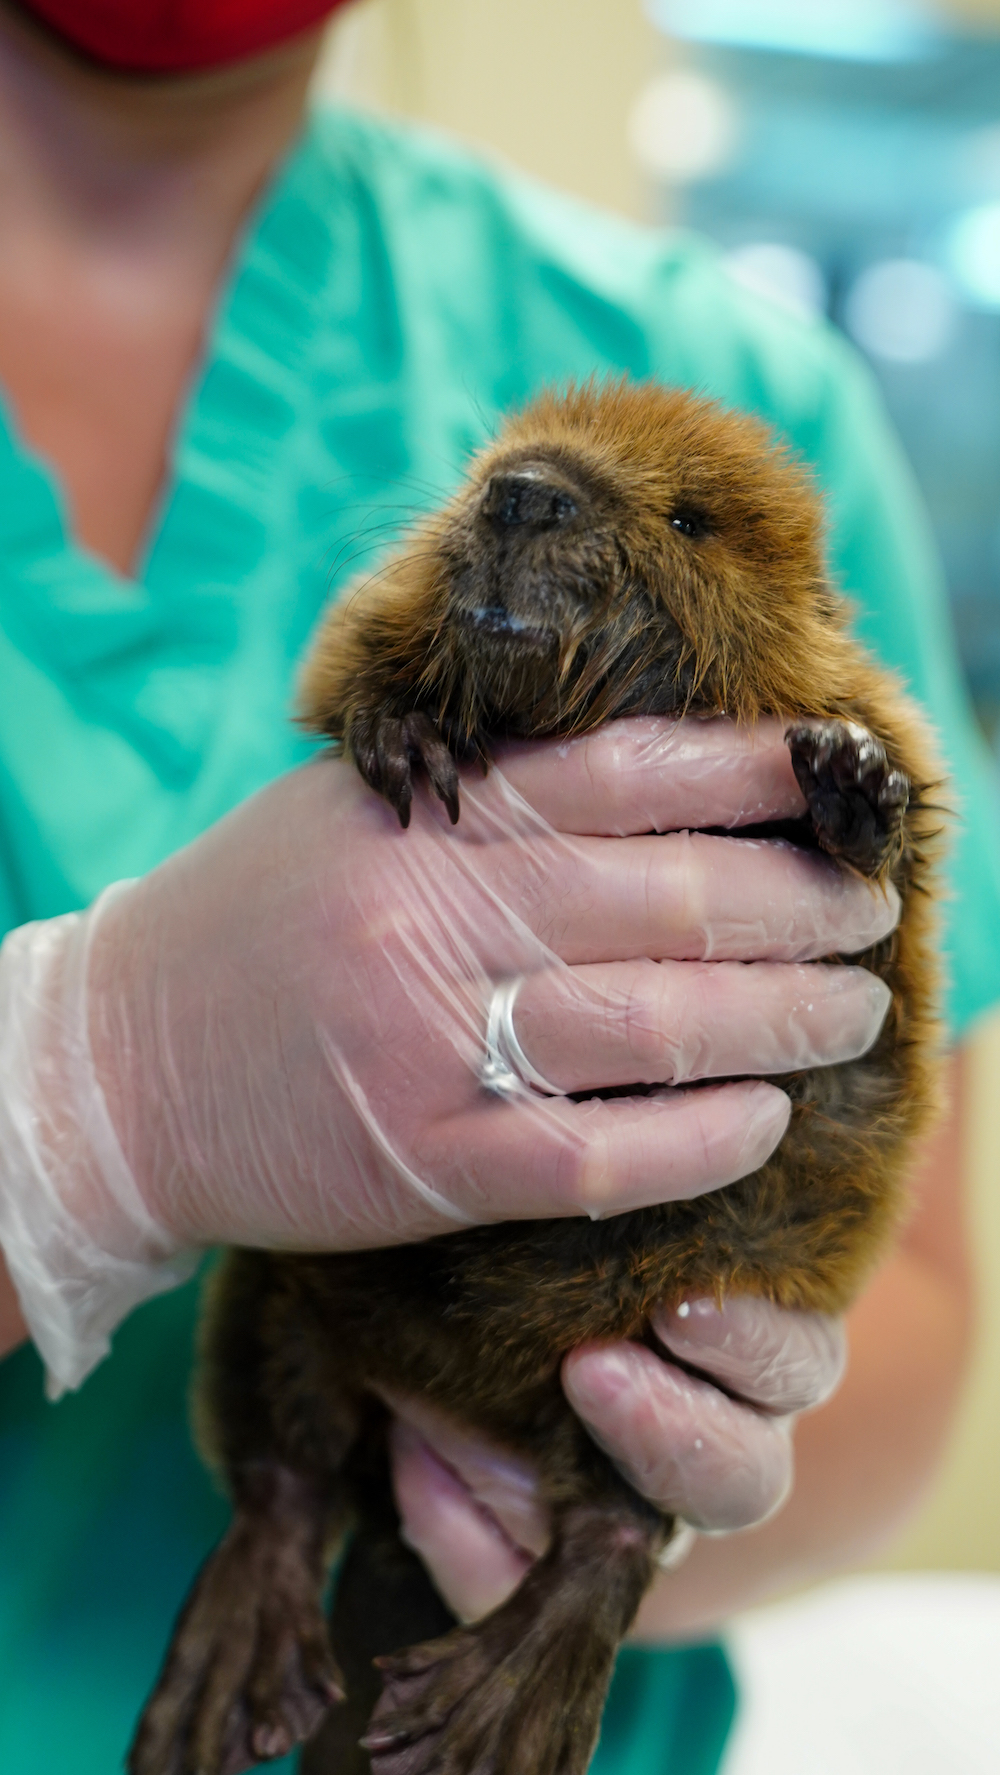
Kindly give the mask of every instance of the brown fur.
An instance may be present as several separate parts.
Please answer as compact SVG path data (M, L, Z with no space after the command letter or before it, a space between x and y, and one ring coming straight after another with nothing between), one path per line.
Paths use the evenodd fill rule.
M465 487L386 568L331 611L304 675L303 706L308 725L344 743L367 778L408 821L415 770L459 816L455 759L487 758L497 736L580 732L623 713L727 713L742 722L782 716L811 813L795 834L877 880L892 877L904 901L899 930L861 959L892 987L892 1006L876 1046L860 1060L787 1078L793 1121L777 1153L751 1177L701 1198L609 1219L507 1224L460 1232L422 1246L315 1258L234 1253L216 1280L208 1314L201 1406L204 1440L227 1475L238 1508L233 1532L201 1579L133 1751L133 1775L180 1775L196 1768L231 1774L271 1747L306 1736L329 1710L339 1676L317 1639L323 1554L300 1549L359 1524L332 1630L348 1670L358 1645L394 1653L410 1631L440 1632L439 1607L416 1563L397 1546L375 1385L417 1393L537 1462L555 1522L553 1549L509 1604L482 1623L388 1662L368 1741L375 1775L583 1775L615 1651L650 1577L666 1525L623 1484L568 1411L558 1380L562 1355L583 1340L648 1337L652 1309L694 1293L753 1292L794 1308L842 1311L881 1255L904 1207L906 1168L934 1110L938 1035L933 934L936 766L922 722L893 679L859 648L823 566L820 502L806 473L753 421L676 391L623 384L542 396L477 459ZM345 1770L377 1690L355 1673L351 1705L333 1710L306 1757L310 1772ZM213 1678L221 1646L249 1615L268 1654L247 1652L243 1673ZM273 1582L245 1577L248 1543L262 1567L290 1572L274 1626ZM290 1488L314 1537L288 1529Z

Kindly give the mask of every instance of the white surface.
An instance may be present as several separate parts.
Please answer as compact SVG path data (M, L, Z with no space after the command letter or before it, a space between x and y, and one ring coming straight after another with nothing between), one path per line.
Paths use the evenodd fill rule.
M1000 1577L934 1573L850 1579L826 1586L806 1597L743 1617L726 1636L741 1696L740 1713L721 1775L997 1775L1000 1770Z

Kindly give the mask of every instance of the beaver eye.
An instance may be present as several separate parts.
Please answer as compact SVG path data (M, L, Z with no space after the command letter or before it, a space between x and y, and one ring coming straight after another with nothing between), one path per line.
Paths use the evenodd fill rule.
M671 514L669 522L671 527L688 538L697 539L707 534L709 527L706 516L701 512L693 508L681 507Z

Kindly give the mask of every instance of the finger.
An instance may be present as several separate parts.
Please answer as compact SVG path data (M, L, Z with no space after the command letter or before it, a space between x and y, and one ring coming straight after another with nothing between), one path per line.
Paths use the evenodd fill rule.
M453 1612L463 1621L476 1620L501 1605L517 1587L531 1564L531 1556L510 1540L494 1517L480 1505L452 1468L443 1461L412 1426L396 1420L391 1427L389 1439L394 1494L401 1521L401 1537L425 1562L437 1589Z
M779 1415L815 1409L833 1394L842 1379L846 1364L846 1338L842 1322L822 1315L784 1310L765 1300L736 1296L726 1299L720 1307L711 1299L697 1298L656 1315L652 1322L655 1334L671 1354L717 1380L744 1399Z
M733 827L805 814L805 806L784 740L785 723L770 719L744 729L724 718L672 720L658 716L617 720L579 738L512 744L500 748L496 762L511 786L558 831L592 835L674 831L709 826Z
M594 1439L636 1489L664 1511L678 1514L694 1527L707 1531L732 1531L762 1521L778 1509L792 1487L793 1459L787 1421L763 1415L727 1397L716 1387L669 1365L641 1345L584 1346L569 1354L562 1367L566 1396Z
M495 891L562 960L574 964L633 959L805 961L835 954L858 953L885 937L897 924L901 905L894 886L879 887L848 873L825 857L784 842L720 837L697 832L621 839L534 837L529 870L523 838L496 845L489 865Z
M480 1506L498 1522L508 1539L520 1550L538 1556L546 1550L550 1536L548 1512L539 1500L537 1472L533 1465L506 1448L495 1446L480 1434L455 1421L424 1399L379 1387L379 1396L388 1404L397 1419L406 1424L422 1438Z
M513 1026L518 1043L534 1070L560 1091L576 1091L632 1084L681 1083L746 1074L775 1074L846 1061L865 1053L880 1032L892 995L885 983L866 969L763 963L655 963L648 960L541 971L522 980L513 1008Z
M659 1093L648 1097L576 1102L563 1098L535 1098L475 1106L434 1124L421 1138L418 1156L422 1173L434 1177L436 1190L461 1212L478 1221L588 1214L595 1218L652 1204L697 1196L756 1171L778 1144L787 1126L791 1105L784 1093L769 1084L743 1081L729 1085Z

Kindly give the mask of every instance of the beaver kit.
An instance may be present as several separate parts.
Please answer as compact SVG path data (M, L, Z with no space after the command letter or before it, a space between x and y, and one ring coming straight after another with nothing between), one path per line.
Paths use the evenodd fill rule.
M878 1041L861 1060L786 1077L793 1117L778 1151L753 1175L703 1197L607 1218L499 1224L451 1233L419 1246L315 1257L232 1251L209 1292L198 1403L205 1444L232 1493L234 1522L190 1594L130 1756L131 1775L231 1775L306 1740L305 1774L585 1775L615 1657L674 1525L632 1491L575 1420L559 1384L561 1358L582 1341L650 1338L650 1312L691 1295L746 1291L801 1310L842 1311L884 1248L901 1211L907 1163L933 1109L936 1073L932 757L919 717L848 632L847 608L825 577L820 502L807 476L757 422L674 390L625 383L545 395L507 425L454 500L377 576L331 611L305 673L304 717L312 729L338 742L407 826L416 776L460 818L459 762L488 759L497 737L578 733L619 715L727 714L740 722L781 717L808 812L777 835L823 851L902 897L899 929L858 959L890 985L892 1004ZM397 1533L378 1388L421 1395L484 1435L533 1459L552 1513L552 1543L507 1603L474 1625L457 1625ZM345 1544L328 1624L323 1598L330 1566Z

